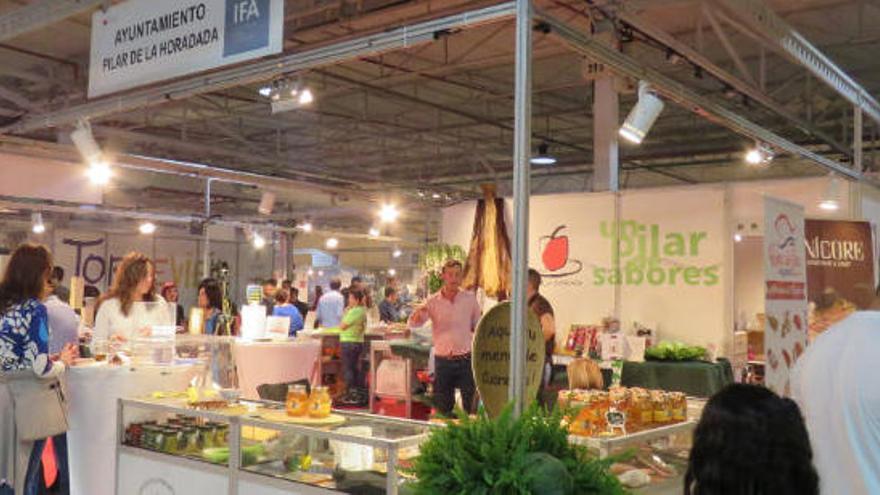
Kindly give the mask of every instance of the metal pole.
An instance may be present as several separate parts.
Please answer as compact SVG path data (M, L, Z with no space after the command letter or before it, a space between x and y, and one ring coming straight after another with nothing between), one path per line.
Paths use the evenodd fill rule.
M205 222L203 226L203 234L204 238L203 251L203 267L202 274L204 279L210 277L210 236L209 229L211 214L211 184L214 179L208 178L205 185L205 194L204 198L205 204Z
M854 111L853 140L853 168L859 173L864 172L863 161L863 113L861 107L855 106Z
M530 0L516 0L516 48L515 81L514 167L513 184L514 216L514 239L512 257L513 281L511 301L510 350L510 369L509 396L513 402L513 411L516 416L520 415L528 398L526 394L526 362L527 310L526 291L528 260L528 235L530 180L531 126L531 100L532 8Z

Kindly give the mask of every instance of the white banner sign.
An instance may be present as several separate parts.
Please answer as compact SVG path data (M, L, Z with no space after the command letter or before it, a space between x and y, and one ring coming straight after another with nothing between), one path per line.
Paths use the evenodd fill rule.
M281 52L283 40L283 0L130 0L93 14L88 96L92 98L142 85Z
M764 208L765 220L764 253L765 289L765 354L766 360L765 385L781 395L790 396L790 375L796 361L804 351L808 340L808 308L806 286L806 257L804 239L804 210L801 206L765 196Z

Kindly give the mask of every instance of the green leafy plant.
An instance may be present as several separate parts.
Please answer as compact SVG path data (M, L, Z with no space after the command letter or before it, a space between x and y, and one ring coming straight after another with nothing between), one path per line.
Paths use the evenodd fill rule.
M706 348L698 346L689 346L679 342L674 342L664 341L645 350L645 358L650 360L669 361L687 361L702 360L706 358L707 351Z
M425 273L427 283L428 293L434 293L441 287L442 283L440 276L443 264L450 259L457 260L464 263L466 258L466 254L463 248L457 245L451 245L443 243L438 243L434 244L429 244L422 253L419 260L419 266Z
M568 433L561 423L564 413L559 410L549 413L535 403L518 418L514 418L509 405L497 419L490 419L482 411L474 420L460 413L458 422L433 432L430 438L423 444L410 472L417 480L410 488L413 493L423 495L559 495L580 494L613 495L626 493L615 476L608 471L609 466L618 459L611 458L600 460L588 454L585 448L571 445L568 440Z

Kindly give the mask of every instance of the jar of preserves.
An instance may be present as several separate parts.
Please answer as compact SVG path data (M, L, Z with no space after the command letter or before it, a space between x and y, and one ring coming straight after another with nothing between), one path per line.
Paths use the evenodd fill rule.
M289 385L285 404L287 414L294 417L306 415L308 413L309 395L307 394L305 385Z
M141 445L141 447L148 449L157 450L157 436L159 433L159 428L154 424L145 424L143 427L143 435Z
M331 413L331 408L332 402L327 387L323 386L316 386L313 389L308 401L309 409L309 416L315 418L327 418Z
M163 429L162 434L162 441L159 448L160 451L170 454L175 454L179 452L179 446L181 433L180 430L172 426L168 426Z
M649 393L646 390L638 388L633 390L632 395L632 413L635 417L636 428L640 430L650 428L653 423L653 406L651 402Z
M654 423L664 425L671 422L671 409L668 394L662 391L655 390L651 392L651 401L653 408L653 417Z
M607 424L606 417L609 407L608 393L603 391L598 391L591 396L590 405L591 412L590 416L592 428L592 436L599 435L607 431Z
M673 422L684 422L687 418L687 402L686 395L681 392L672 392L670 396L672 419Z
M181 452L191 454L199 452L199 438L198 429L193 426L184 426L181 430L182 434L180 438L180 443L179 448Z
M204 449L211 448L215 447L215 436L214 427L208 424L197 426L198 432L198 444L200 449Z

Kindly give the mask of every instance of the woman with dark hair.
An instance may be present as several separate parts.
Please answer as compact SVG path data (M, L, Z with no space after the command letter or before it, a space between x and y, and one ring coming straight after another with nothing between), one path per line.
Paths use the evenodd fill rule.
M76 347L69 344L64 346L58 358L62 362L54 361L49 354L49 339L48 316L46 308L40 301L49 295L52 266L52 256L43 245L25 244L18 247L12 254L0 285L0 493L8 493L14 486L15 494L34 494L42 480L39 474L40 459L45 441L27 442L17 437L15 414L27 413L27 411L14 411L12 380L44 379L58 377L76 357ZM66 494L66 455L60 462L62 490ZM63 441L63 435L58 435L58 439Z
M165 300L155 293L155 268L153 262L144 254L133 252L125 256L115 272L111 288L97 303L94 334L96 340L110 339L126 341L139 334L148 334L152 325L173 325L174 321L164 304ZM145 303L162 303L160 304L143 304Z
M696 428L685 480L685 495L817 495L819 491L818 476L813 464L813 456L804 420L796 403L789 399L781 398L767 388L741 384L735 384L727 387L710 399L703 411L701 419Z
M208 335L221 335L226 334L226 330L225 317L223 313L223 292L219 282L213 278L206 278L199 283L198 292L198 307L202 309L204 315L205 329L204 333Z

